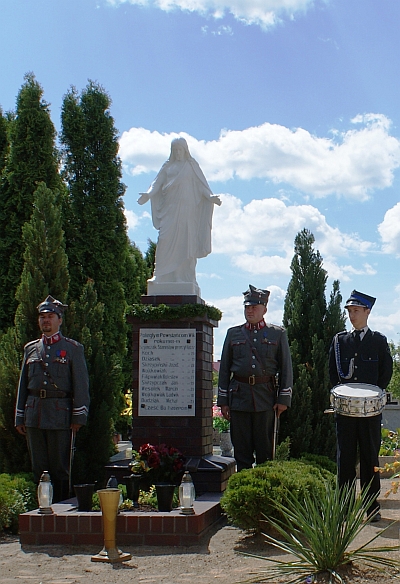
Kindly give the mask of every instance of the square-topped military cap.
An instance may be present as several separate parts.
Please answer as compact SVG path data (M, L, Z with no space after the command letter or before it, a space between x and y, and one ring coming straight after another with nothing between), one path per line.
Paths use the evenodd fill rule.
M55 313L62 318L65 309L67 306L56 299L49 295L44 301L40 303L37 307L39 314L42 313L51 312Z
M257 305L261 304L265 306L267 305L270 293L270 291L257 288L249 284L249 289L245 292L243 292L244 298L244 306L253 305Z

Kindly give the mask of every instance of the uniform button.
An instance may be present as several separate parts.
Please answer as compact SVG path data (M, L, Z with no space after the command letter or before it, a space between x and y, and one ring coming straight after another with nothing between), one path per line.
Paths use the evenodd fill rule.
M359 379L356 377L354 377L354 380L357 381Z
M51 356L48 354L46 354L46 358L49 358Z
M49 365L49 363L46 362L45 365L47 368Z
M253 342L256 342L257 340L257 338L255 338L254 337Z
M44 385L48 385L46 384L49 382L45 381L43 383Z
M355 353L355 357L359 356L358 355L358 353Z
M255 359L255 356L253 354L252 359Z
M255 364L253 364L252 366L253 370L255 368Z

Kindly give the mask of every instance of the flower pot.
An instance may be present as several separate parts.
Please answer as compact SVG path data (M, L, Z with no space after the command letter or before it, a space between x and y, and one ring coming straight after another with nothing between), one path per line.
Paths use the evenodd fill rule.
M156 484L155 486L157 498L158 509L159 511L168 512L172 511L173 498L175 489L175 485L171 484Z
M92 498L94 490L95 484L80 484L78 485L74 485L74 489L78 504L78 511L92 511Z
M130 474L132 475L124 476L123 478L125 482L127 494L128 499L132 500L135 503L137 503L139 496L140 488L140 484L142 479L142 475Z
M218 429L213 428L213 446L220 446L220 433Z
M230 432L223 432L221 433L220 434L220 439L221 455L224 456L231 457L232 455L233 450L233 446L231 441Z

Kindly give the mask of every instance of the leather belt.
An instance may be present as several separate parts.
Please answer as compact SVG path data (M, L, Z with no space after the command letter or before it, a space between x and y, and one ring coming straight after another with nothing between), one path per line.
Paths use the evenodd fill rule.
M38 389L29 389L29 394L43 399L46 398L62 398L69 397L69 394L60 390Z
M274 377L272 376L257 376L253 375L246 377L242 377L235 374L233 376L235 380L236 380L242 383L246 383L252 385L264 383L269 383L267 382L273 381Z

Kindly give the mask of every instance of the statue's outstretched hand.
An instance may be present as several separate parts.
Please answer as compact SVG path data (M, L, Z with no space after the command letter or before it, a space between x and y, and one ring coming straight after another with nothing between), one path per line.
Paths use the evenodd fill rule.
M139 193L140 196L137 202L141 205L145 204L149 199L150 198L148 194L146 193Z
M219 206L221 206L222 202L218 196L212 196L211 199L211 201L215 204Z

